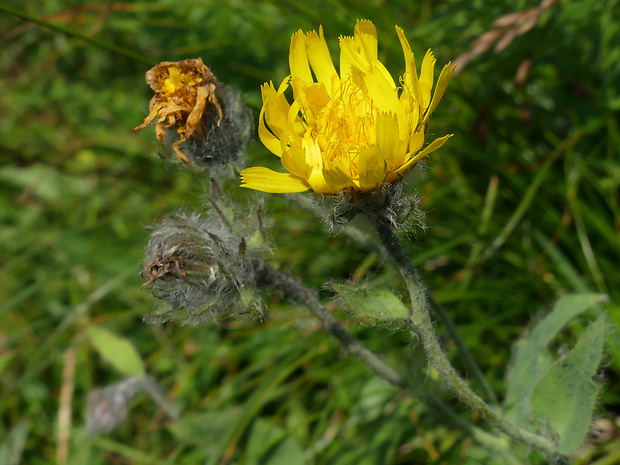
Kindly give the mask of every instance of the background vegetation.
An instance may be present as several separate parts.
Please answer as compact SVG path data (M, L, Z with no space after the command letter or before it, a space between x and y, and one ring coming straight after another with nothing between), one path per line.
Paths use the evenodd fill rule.
M222 81L239 89L256 116L260 107L260 85L268 79L278 83L288 72L288 42L293 31L323 27L332 52L338 51L337 36L351 34L357 18L371 19L378 28L381 58L395 76L403 71L403 58L393 25L403 26L419 60L432 47L440 66L469 51L477 37L494 28L497 17L538 6L537 1L495 2L463 0L366 2L338 0L312 2L235 0L111 2L64 0L3 3L44 20L37 26L2 10L0 68L0 399L0 463L65 464L328 463L332 464L497 463L496 459L448 421L376 379L361 363L343 354L337 343L302 309L284 302L279 295L266 296L271 309L264 321L194 327L146 325L141 318L153 308L139 276L147 234L143 228L174 209L201 209L203 186L198 176L161 161L153 131L131 132L144 118L151 94L143 75L152 64L200 56ZM620 460L617 417L620 407L620 349L615 331L620 321L619 185L620 29L617 0L559 0L498 53L491 44L460 69L430 124L435 135L456 134L429 162L425 176L409 186L422 196L429 229L408 238L407 245L430 288L449 311L499 397L505 392L505 374L513 343L563 295L575 291L603 292L610 296L606 363L596 425L603 432L582 450L575 463L613 464ZM272 218L277 260L311 286L320 286L329 279L373 280L402 293L404 289L396 273L373 253L341 236L329 236L315 217L280 196L235 191L240 201L262 196ZM94 342L92 327L109 331L135 346L149 372L181 411L180 421L172 421L146 396L137 397L124 424L109 434L87 437L84 422L88 391L122 380L126 352ZM345 314L338 315L354 332L395 366L405 366L420 377L420 392L440 392L439 381L409 333L358 324ZM567 351L595 312L572 322L554 350ZM269 165L275 159L256 141L249 149L248 164ZM65 27L92 40L50 29L49 25ZM498 28L498 40L511 30Z

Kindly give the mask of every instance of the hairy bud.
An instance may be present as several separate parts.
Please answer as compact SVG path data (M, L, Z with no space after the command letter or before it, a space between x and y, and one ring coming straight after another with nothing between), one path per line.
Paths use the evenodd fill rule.
M336 196L327 196L324 200L328 211L327 222L330 229L336 230L346 224L361 213L374 217L379 217L386 221L397 230L405 232L411 232L418 228L425 229L424 212L419 208L420 198L415 194L406 193L402 183L398 184L384 184L374 191L369 193L353 191L344 191Z
M231 213L222 206L214 204L211 210L203 214L178 212L167 217L152 229L142 274L146 280L142 287L151 289L159 307L157 311L147 316L148 321L159 322L173 319L192 325L211 320L219 321L241 315L262 316L263 308L258 292L257 282L264 265L262 256L267 248L261 234L259 214L246 216L243 221L234 221Z

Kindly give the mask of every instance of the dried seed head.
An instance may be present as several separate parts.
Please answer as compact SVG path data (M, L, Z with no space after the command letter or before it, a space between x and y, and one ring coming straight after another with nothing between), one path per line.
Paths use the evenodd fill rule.
M146 72L146 81L155 93L149 104L149 114L141 125L137 126L134 131L144 128L157 117L156 132L159 140L172 142L171 146L179 160L200 171L213 166L223 166L232 161L239 162L242 152L249 137L252 124L251 115L236 92L226 89L203 62L201 58L172 62L163 62Z

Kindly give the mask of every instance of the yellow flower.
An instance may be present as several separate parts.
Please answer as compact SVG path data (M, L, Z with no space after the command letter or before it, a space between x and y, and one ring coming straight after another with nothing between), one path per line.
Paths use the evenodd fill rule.
M179 136L179 140L171 145L180 161L189 162L189 158L180 151L180 144L191 137L199 137L204 136L200 123L213 106L219 117L218 126L223 117L222 109L216 97L216 91L219 84L218 80L200 58L173 62L163 62L150 69L146 74L146 81L155 93L149 104L150 112L142 124L132 129L135 131L144 128L158 116L156 127L156 132L158 139L163 141L167 128L174 128Z
M262 86L263 107L259 119L259 136L264 145L277 156L288 173L279 173L264 167L252 167L242 171L242 187L273 193L301 192L310 189L318 193L335 194L345 190L368 192L385 183L396 183L420 160L443 145L450 135L436 139L422 150L427 121L442 97L454 70L450 63L443 68L432 96L435 58L430 50L426 53L419 76L415 66L414 56L401 28L395 27L404 52L406 69L398 87L385 67L377 58L377 31L371 21L361 20L356 23L353 37L340 37L340 77L335 69L321 28L304 35L301 30L292 36L289 60L291 75L284 80L277 90L271 82ZM293 88L293 105L289 104L284 94L289 85Z

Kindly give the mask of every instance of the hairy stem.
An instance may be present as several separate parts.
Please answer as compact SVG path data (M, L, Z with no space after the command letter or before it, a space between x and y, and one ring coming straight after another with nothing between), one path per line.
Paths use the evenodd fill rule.
M448 333L450 337L454 342L458 353L464 364L465 368L482 390L483 397L489 402L495 405L500 405L495 394L469 350L462 339L449 315L441 305L437 302L432 293L427 292L427 296L434 313ZM368 249L374 250L384 259L388 259L389 255L385 248L364 231L357 228L348 223L342 226L341 232L357 243ZM290 200L325 221L327 216L324 210L320 209L308 196L289 196Z
M320 322L341 344L347 350L370 368L378 375L397 387L405 390L408 386L407 380L384 362L381 358L366 348L359 340L349 333L345 329L320 301L313 291L307 288L295 278L284 273L266 267L264 271L266 280L270 283L275 285L289 296L306 307Z
M343 347L366 365L379 376L409 395L412 387L408 378L397 372L389 366L378 356L365 347L362 342L348 332L320 301L316 293L306 287L294 277L265 266L262 271L262 275L266 283L274 286L281 290L292 299L305 306L340 343ZM449 419L460 429L470 435L483 446L496 451L505 459L507 464L514 465L520 462L513 456L509 446L501 439L479 428L463 419L449 406L434 396L425 396L422 400L430 407Z
M407 254L388 222L382 218L374 216L369 216L381 240L406 284L411 298L413 310L412 322L420 337L431 364L435 366L451 390L456 393L465 404L512 438L544 453L550 456L557 456L557 451L552 442L540 436L522 429L510 422L475 393L472 390L451 365L440 344L431 319L425 288L416 269L411 263Z

